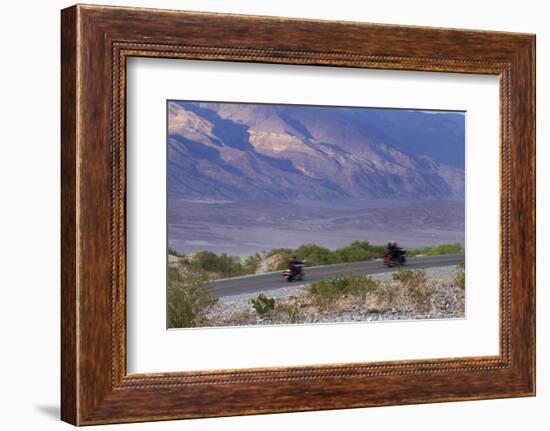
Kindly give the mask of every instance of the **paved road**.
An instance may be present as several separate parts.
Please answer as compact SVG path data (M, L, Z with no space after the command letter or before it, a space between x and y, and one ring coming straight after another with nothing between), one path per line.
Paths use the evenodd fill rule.
M263 274L218 280L214 282L215 293L220 297L265 291L282 287L289 286L289 283L282 277L281 272ZM305 268L305 275L304 282L310 282L331 279L341 275L352 273L373 274L395 271L395 268L386 268L381 260L375 260L322 266ZM447 255L416 257L411 257L407 259L407 268L427 268L454 265L459 263L464 260L464 254L451 254ZM291 282L297 284L300 282Z

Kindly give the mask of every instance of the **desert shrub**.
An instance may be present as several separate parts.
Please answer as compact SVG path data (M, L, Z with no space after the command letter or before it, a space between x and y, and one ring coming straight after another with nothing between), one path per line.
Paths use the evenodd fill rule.
M275 308L276 302L275 298L270 298L266 296L266 295L262 293L256 298L250 299L249 302L260 317L265 317L272 314L272 313Z
M457 268L454 274L454 281L456 285L457 286L463 290L465 290L465 264L466 263L462 262L457 266Z
M408 291L409 297L412 302L415 309L420 312L427 312L431 310L432 306L433 295L435 291L434 285L427 283L426 284L412 287L409 287Z
M169 268L168 275L168 316L169 326L174 328L187 327L196 327L202 322L208 309L218 301L213 292L212 286L208 284L208 280L206 276L201 273L190 276L183 279L176 268Z
M263 255L259 253L255 253L255 254L247 257L242 264L244 272L251 274L255 273L258 268L259 264L263 258Z
M367 296L371 293L375 292L379 287L380 283L368 276L352 274L347 277L349 285L348 286L347 293L351 295L359 298L365 300Z
M420 269L410 269L400 268L399 271L393 273L392 277L394 281L399 281L408 288L411 287L415 287L419 285L424 284L428 281L424 270Z
M190 261L190 267L195 271L203 271L216 274L222 277L232 277L247 274L247 271L240 261L238 257L228 255L224 253L220 255L209 251L199 251L194 255L193 260Z
M308 265L312 266L323 265L334 263L333 253L327 248L314 244L305 244L296 249L294 254L302 259L307 261Z
M338 248L332 251L325 247L315 244L306 244L302 245L296 249L284 248L274 249L264 254L265 258L278 254L283 258L281 264L275 269L280 270L285 268L287 263L291 256L296 255L301 259L306 261L309 266L323 265L352 262L375 259L380 257L385 250L385 246L373 245L366 241L355 241L347 246Z
M325 247L311 243L302 245L296 249L288 248L277 248L252 255L243 260L238 257L223 253L219 255L209 251L200 251L194 254L192 258L181 259L181 263L185 265L193 272L207 272L212 277L220 278L237 276L256 273L263 259L277 255L281 257L280 261L272 270L285 270L291 256L296 255L299 259L306 260L308 266L326 265L370 260L378 258L386 251L386 245L374 245L366 241L355 241L348 245L338 248L333 251ZM406 250L409 255L437 255L463 252L462 246L457 243ZM169 254L181 257L186 257L173 249L169 249Z
M372 245L367 241L355 241L347 246L338 248L333 252L334 256L333 260L337 263L355 262L358 261L369 260L377 258L384 252L386 246L378 246Z
M280 323L296 323L299 318L299 307L298 298L295 296L290 296L288 302L277 302L275 310L275 322Z
M307 288L307 294L311 299L313 303L322 309L328 309L331 303L340 295L339 284L342 283L341 279L337 279L333 280L324 280L310 284Z
M264 254L268 257L272 256L275 254L277 254L290 258L294 252L294 250L290 248L275 248L277 249L272 249Z
M368 294L373 292L378 288L379 283L368 276L357 274L351 274L346 276L341 276L331 280L325 280L309 284L307 288L307 293L314 303L321 308L325 309L329 308L332 302L344 296L352 296L364 300Z
M379 300L383 307L392 307L396 304L399 294L399 286L395 284L389 283L384 283L379 286L376 292Z
M433 255L452 254L459 253L464 251L463 247L458 243L453 243L449 244L444 244L432 247L427 250L424 254L429 255Z
M420 312L428 312L431 308L433 295L435 290L432 284L428 282L425 271L418 269L404 269L402 268L393 274L393 279L402 283L407 290L408 296L416 310Z
M454 254L463 252L464 250L460 243L456 242L455 243L443 244L435 246L420 248L408 249L407 252L410 256L417 255L424 255L431 256L449 254Z

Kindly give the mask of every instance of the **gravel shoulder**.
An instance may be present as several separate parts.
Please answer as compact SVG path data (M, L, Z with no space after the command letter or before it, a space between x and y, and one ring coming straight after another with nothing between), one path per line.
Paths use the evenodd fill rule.
M284 318L273 316L261 318L256 314L249 301L257 297L258 293L247 293L221 297L216 305L208 312L205 326L238 326L293 323L326 323L434 319L455 319L464 318L465 312L464 290L456 286L454 275L457 269L456 265L425 269L425 274L433 290L430 309L420 311L412 306L407 294L399 283L393 282L392 273L386 272L369 276L384 286L394 287L397 291L397 298L391 302L382 301L380 297L374 295L363 301L343 300L331 310L321 310L316 313L311 313L306 294L307 283L299 284L291 283L287 286L280 288L263 291L267 297L275 298L281 309L287 309L291 305L298 311L292 322L285 322Z

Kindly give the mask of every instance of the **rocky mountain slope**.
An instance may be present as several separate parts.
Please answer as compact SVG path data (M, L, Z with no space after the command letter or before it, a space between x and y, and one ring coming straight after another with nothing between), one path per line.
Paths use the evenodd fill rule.
M464 200L464 115L460 113L430 113L417 111L250 104L177 102L171 100L168 104L168 193L171 201L228 202L253 200L307 202L329 202L385 199L406 200Z

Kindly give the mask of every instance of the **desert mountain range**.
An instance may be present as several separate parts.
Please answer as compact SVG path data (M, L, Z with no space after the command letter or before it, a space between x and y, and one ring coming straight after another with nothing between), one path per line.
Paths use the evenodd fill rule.
M169 199L198 201L229 202L244 200L279 200L320 202L356 199L393 199L464 200L464 113L438 113L404 110L320 107L306 107L295 105L208 103L170 101L168 105L168 163Z

